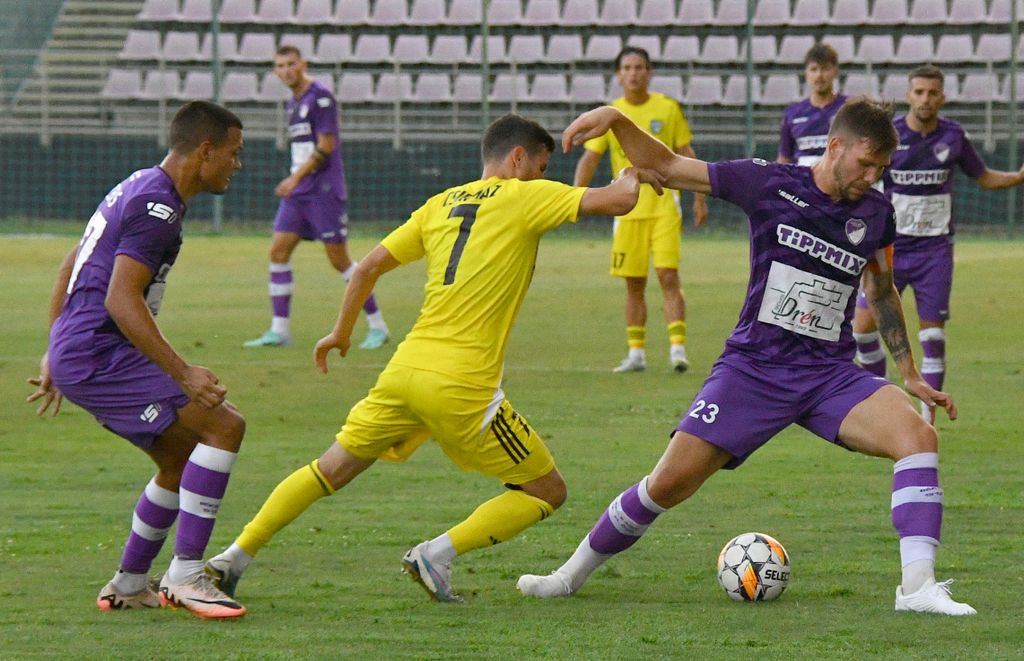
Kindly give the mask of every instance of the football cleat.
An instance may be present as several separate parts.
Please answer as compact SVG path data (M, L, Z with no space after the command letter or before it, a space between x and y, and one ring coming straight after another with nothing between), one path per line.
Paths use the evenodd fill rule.
M371 328L368 332L366 337L360 345L359 345L361 349L376 349L380 348L389 341L389 335L386 330Z
M968 604L954 601L951 597L950 584L954 581L950 579L942 582L937 582L933 579L929 579L920 589L910 595L904 595L901 585L896 588L895 610L899 612L912 612L931 613L955 616L975 615L977 611Z
M673 370L679 373L684 373L688 370L689 366L685 345L679 344L681 345L672 345L670 348L670 362Z
M574 591L567 576L560 572L556 571L549 575L545 576L527 574L522 576L518 579L516 587L522 594L542 599L571 596Z
M230 559L226 553L222 553L208 560L204 567L204 571L210 578L214 586L230 597L234 597L237 589L237 584L241 577L241 572L234 570Z
M219 619L238 618L246 615L247 609L215 586L212 579L206 573L200 573L181 583L172 583L165 574L160 583L159 594L160 603L164 607L176 608L183 607L202 619Z
M423 587L433 600L444 602L465 603L464 599L453 592L450 584L451 580L451 564L433 563L424 556L423 552L428 542L424 542L406 552L402 560L402 570Z
M627 356L620 364L620 365L613 369L613 373L621 373L643 371L646 369L646 363L644 358L640 357Z
M124 610L136 608L159 608L161 604L158 594L149 586L134 594L126 594L119 592L111 580L99 593L96 603L100 610L106 612L117 610Z
M270 329L258 338L245 342L242 346L251 348L258 347L286 346L291 344L291 340L290 336L277 333Z

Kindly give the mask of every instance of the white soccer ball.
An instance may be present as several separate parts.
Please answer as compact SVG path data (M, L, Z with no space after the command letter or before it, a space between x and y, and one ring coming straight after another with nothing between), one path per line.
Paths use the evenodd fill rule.
M719 555L718 564L718 581L730 598L737 601L769 601L778 598L788 585L790 574L790 562L789 557L783 546L771 536L762 533L748 532L735 537L724 546Z

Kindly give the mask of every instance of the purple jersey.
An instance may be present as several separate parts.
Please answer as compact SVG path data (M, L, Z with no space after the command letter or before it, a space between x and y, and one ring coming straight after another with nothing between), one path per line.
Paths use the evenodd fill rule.
M746 300L737 325L726 343L726 353L735 352L761 362L799 366L821 365L823 361L852 362L855 346L850 329L860 274L878 249L893 243L895 230L892 207L880 192L870 189L859 202L835 202L815 185L810 168L755 159L709 163L711 194L740 206L748 215L750 234L750 276Z
M341 144L336 100L329 90L321 83L313 80L308 89L298 98L290 97L287 102L288 131L291 142L291 171L294 172L313 155L319 135L334 135L337 139L337 147L317 169L302 179L293 192L291 196L316 195L330 195L339 200L347 200L346 184L341 156Z
M985 172L986 166L961 126L955 121L939 118L936 129L924 136L908 127L905 115L893 121L899 133L899 145L883 178L884 189L896 211L897 234L896 247L897 253L913 250L932 250L937 242L948 243L954 231L951 198L954 166L958 166L970 177L977 178Z
M98 357L115 346L128 342L105 308L105 301L117 255L126 255L148 267L153 276L145 291L146 302L154 316L158 313L166 284L166 277L178 254L182 241L182 221L187 207L178 194L169 175L158 166L136 172L112 189L90 219L79 246L68 286L65 304L50 333L49 361L64 383L76 383L89 377L102 362Z
M821 108L812 105L808 98L790 106L785 110L781 129L779 154L792 162L802 165L813 165L824 153L832 119L846 101L845 95L838 95L831 103Z

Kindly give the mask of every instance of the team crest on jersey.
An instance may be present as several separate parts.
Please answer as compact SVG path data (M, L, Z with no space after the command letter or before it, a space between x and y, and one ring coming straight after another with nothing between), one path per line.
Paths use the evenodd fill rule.
M664 122L661 120L655 119L650 121L650 126L651 132L656 134L661 132L664 127Z
M300 118L304 119L307 117L309 109L307 105L305 104L304 104L300 106L299 110L299 114Z
M853 245L859 245L863 240L866 234L866 224L862 219L856 218L851 218L847 220L845 227L845 233Z
M950 146L944 143L937 143L933 148L933 154L940 163L945 163L950 154Z

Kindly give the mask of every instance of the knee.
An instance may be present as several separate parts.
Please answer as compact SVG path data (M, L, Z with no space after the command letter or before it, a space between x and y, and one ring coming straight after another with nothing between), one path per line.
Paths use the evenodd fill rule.
M934 453L938 451L938 438L935 429L921 418L915 414L913 424L905 431L904 442L900 444L892 459L897 461L913 454L928 453Z
M279 264L286 264L289 262L291 254L291 250L275 244L271 246L269 253L269 258L272 263Z
M565 502L567 498L567 486L563 479L559 476L558 480L552 484L548 492L543 499L555 510L559 509Z
M700 482L692 479L685 473L655 470L647 480L647 492L650 498L658 505L666 509L671 508L685 500L695 492L700 486Z
M214 447L233 452L237 452L242 442L246 428L245 419L235 407L226 402L222 405L223 413L219 417L215 425L204 434L204 442Z
M678 272L673 269L657 269L657 275L662 289L667 291L680 289L680 282Z

